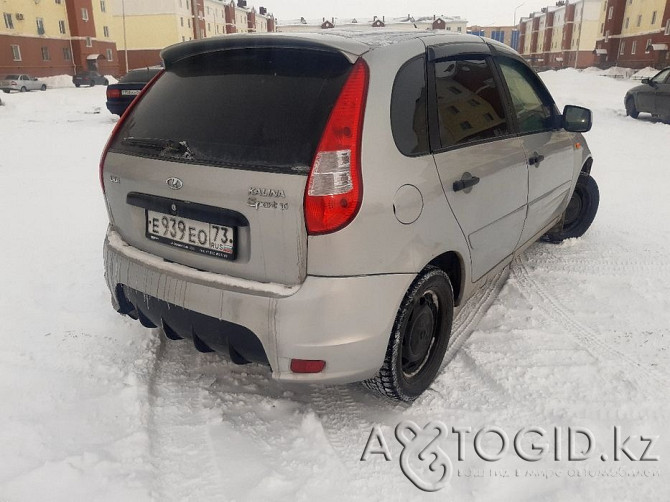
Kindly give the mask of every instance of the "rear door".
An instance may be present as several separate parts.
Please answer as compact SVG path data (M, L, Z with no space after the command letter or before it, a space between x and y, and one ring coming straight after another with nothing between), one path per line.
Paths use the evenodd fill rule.
M526 162L521 140L516 137L508 117L504 100L488 49L484 44L449 44L429 49L428 85L432 92L429 101L429 116L431 145L445 195L470 247L473 280L477 280L512 253L518 244L526 214L528 182Z
M104 164L103 178L114 227L125 241L135 247L162 258L198 269L256 281L293 285L302 282L306 274L306 233L303 208L305 185L314 154L331 110L351 67L351 62L335 49L247 48L241 47L187 56L171 64L130 111L112 142Z
M496 59L509 91L521 140L528 164L528 212L519 244L525 243L539 232L565 208L564 204L569 194L575 167L575 153L574 134L560 129L560 117L554 102L546 88L537 75L523 62L513 57L497 56Z
M670 69L665 69L659 76L658 81L655 80L657 86L655 92L655 113L666 119L670 119Z

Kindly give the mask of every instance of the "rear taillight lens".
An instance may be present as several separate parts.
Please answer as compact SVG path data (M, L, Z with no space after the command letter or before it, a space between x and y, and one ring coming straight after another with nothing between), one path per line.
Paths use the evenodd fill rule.
M143 96L153 85L164 72L164 70L161 70L148 82L137 97L132 101L116 124L104 148L100 159L99 168L99 177L103 193L105 192L103 173L105 159L112 142L123 124L126 118L132 110L141 100Z
M15 86L19 85L18 84L18 82L16 81L12 81L11 80L10 85Z
M363 197L360 160L361 141L364 113L368 87L369 71L365 62L360 58L352 69L330 115L317 149L307 182L304 204L306 226L308 234L313 235L335 232L350 223L358 212Z
M118 89L112 88L113 89L108 88L106 92L107 99L116 99L120 98L122 92Z

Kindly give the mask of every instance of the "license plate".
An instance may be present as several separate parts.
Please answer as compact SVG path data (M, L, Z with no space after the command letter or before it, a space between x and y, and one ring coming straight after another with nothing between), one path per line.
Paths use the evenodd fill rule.
M140 91L141 90L122 90L121 93L121 95L128 96L134 96L139 95Z
M149 239L186 250L224 259L235 259L235 228L222 225L204 222L147 210L146 214L147 220L146 235Z

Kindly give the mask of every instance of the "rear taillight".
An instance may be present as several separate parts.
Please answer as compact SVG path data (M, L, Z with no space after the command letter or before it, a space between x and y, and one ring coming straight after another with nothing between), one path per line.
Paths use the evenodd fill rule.
M16 81L12 81L11 80L10 85L15 86L19 85L18 84L18 82Z
M103 173L105 159L112 142L123 124L126 118L134 107L140 102L143 96L153 85L164 72L164 70L161 70L148 82L137 97L132 101L116 124L104 148L100 159L99 168L99 177L103 193L105 192Z
M319 143L307 182L304 203L305 220L308 234L313 235L329 233L339 230L351 222L359 210L363 192L360 161L361 140L365 105L367 95L369 70L365 62L360 58L352 69L331 113Z
M118 89L112 88L108 88L106 92L106 95L107 99L117 99L121 97L121 91Z

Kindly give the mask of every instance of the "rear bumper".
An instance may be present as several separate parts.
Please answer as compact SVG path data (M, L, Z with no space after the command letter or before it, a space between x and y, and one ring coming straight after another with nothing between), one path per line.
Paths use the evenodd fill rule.
M146 295L147 304L154 299L242 328L241 332L251 332L260 342L275 379L286 381L332 383L348 383L372 377L382 365L397 309L414 276L410 274L397 274L350 277L308 277L301 285L293 287L247 281L195 270L189 267L166 262L155 256L139 250L125 243L115 231L109 229L104 245L105 275L115 308L120 309L119 284ZM315 374L298 374L290 372L290 361L294 358L326 361L325 370ZM211 338L211 332L198 335Z
M107 109L113 114L121 116L125 111L130 104L130 101L126 102L113 102L107 101L106 104Z

